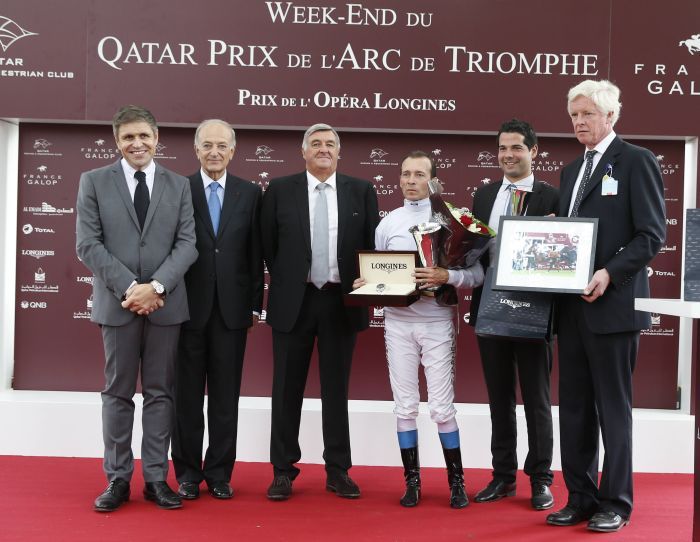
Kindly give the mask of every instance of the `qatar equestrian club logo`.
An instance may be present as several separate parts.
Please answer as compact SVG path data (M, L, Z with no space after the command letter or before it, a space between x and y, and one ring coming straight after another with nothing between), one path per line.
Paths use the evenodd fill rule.
M37 33L28 31L19 26L16 22L4 16L0 16L0 46L5 53L11 45L12 45L18 40L26 37L38 35Z
M685 46L690 54L693 55L700 52L700 34L694 34L688 39L680 41L679 46Z

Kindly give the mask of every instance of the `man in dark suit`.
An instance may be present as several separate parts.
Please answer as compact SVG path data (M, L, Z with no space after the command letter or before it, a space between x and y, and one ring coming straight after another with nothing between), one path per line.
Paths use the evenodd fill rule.
M315 124L305 132L302 145L302 155L306 162L306 172L271 180L263 198L261 225L264 255L270 276L267 321L272 328L274 365L272 398L271 455L274 477L266 495L272 500L285 500L291 496L293 482L300 470L294 465L302 457L298 439L304 389L314 342L317 341L321 389L324 449L327 477L326 488L342 497L355 498L360 497L360 489L348 475L351 463L347 402L351 362L357 332L368 327L367 309L343 306L343 294L351 291L356 272L356 249L373 249L375 228L378 222L378 205L375 191L370 182L336 173L340 143L337 131L325 124Z
M538 510L552 508L553 500L549 487L553 478L551 469L553 438L550 393L550 376L552 364L552 346L550 341L526 342L502 338L477 337L488 394L492 425L491 447L493 471L493 480L475 496L475 502L490 502L515 494L517 469L516 376L520 383L528 432L528 451L523 470L530 478L532 507ZM558 190L545 182L535 180L531 164L538 151L536 134L527 122L513 119L503 124L498 133L498 162L504 174L503 182L482 186L475 192L473 208L474 215L497 231L501 216L524 214L531 216L543 216L558 212L559 198ZM476 325L482 288L474 290L470 311L470 324ZM482 262L485 268L493 259L487 252ZM517 190L518 199L512 197L512 190ZM524 198L522 205L513 206L513 201L520 202Z
M182 507L181 499L166 484L173 406L175 362L180 324L189 318L184 274L197 256L191 194L187 179L163 168L153 161L158 139L158 129L153 115L141 107L125 106L116 113L112 123L115 139L123 158L114 164L81 175L77 204L77 255L94 274L92 321L101 326L106 359L105 372L106 384L102 396L103 437L105 446L104 469L110 485L95 501L94 508L100 512L112 512L129 499L133 464L131 445L136 386L140 371L143 397L143 437L141 450L145 498L166 509Z
M650 296L646 266L659 251L665 239L664 187L656 158L649 150L629 144L618 137L612 129L620 112L619 89L610 82L586 80L574 87L568 92L568 110L577 140L585 146L586 153L561 170L560 216L598 218L598 230L594 261L595 273L581 296L563 295L558 305L560 384L560 422L562 469L569 495L566 507L548 516L547 523L554 525L573 525L589 519L588 529L603 532L617 531L629 522L633 503L632 476L632 375L636 360L640 331L650 326L649 313L634 311L634 298ZM602 474L598 484L598 453L599 431L606 451Z
M189 178L193 201L198 257L185 276L191 320L184 324L181 332L177 368L176 401L176 424L173 436L173 461L179 485L178 494L185 499L197 499L201 481L206 480L209 493L215 498L228 499L233 496L230 480L236 456L238 405L247 332L253 323L257 322L262 306L264 276L259 230L259 210L263 194L258 186L230 174L226 169L235 151L235 133L229 124L222 120L212 119L201 123L195 133L195 151L202 168ZM203 408L205 388L209 391L207 412L209 443L202 463L202 447L204 432Z

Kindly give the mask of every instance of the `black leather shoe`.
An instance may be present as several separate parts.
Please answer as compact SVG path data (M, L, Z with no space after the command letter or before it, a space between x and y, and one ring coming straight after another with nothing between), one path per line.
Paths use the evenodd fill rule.
M514 496L516 492L516 484L493 479L484 489L477 493L474 500L479 503L495 501L508 496Z
M183 499L188 500L194 500L200 497L200 488L198 483L192 482L181 482L179 486L177 494Z
M177 509L182 507L182 502L181 497L174 492L172 490L165 481L159 481L157 482L147 482L144 487L143 494L146 500L153 501L159 507L163 509Z
M549 488L546 484L538 482L531 484L532 493L531 494L531 504L534 510L545 510L551 508L554 503L553 497Z
M100 512L111 512L117 509L124 503L128 501L130 496L130 483L124 480L117 478L109 483L108 487L98 496L94 502L94 510Z
M559 511L549 514L546 519L547 524L557 526L572 526L587 520L590 519L593 514L589 512L583 511L573 506L567 505Z
M273 481L267 491L267 498L271 500L278 501L286 500L292 495L292 481L289 476L284 475L274 476Z
M233 490L231 486L228 482L224 481L219 481L208 484L208 491L214 498L221 499L231 499L233 496Z
M335 493L340 497L351 499L358 498L360 497L360 490L356 483L351 479L347 473L343 473L341 474L328 474L326 485L326 489Z
M593 515L587 525L588 530L600 532L614 532L618 531L629 523L629 520L622 517L614 512L607 511L603 512L599 512Z

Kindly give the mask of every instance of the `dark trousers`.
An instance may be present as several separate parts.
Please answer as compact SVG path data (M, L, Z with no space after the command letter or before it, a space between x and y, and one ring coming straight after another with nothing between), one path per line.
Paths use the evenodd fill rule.
M529 342L477 337L488 392L492 426L491 448L493 471L493 478L508 483L515 483L517 468L516 377L519 381L526 419L528 436L528 451L524 464L524 471L533 481L551 485L553 477L551 469L553 442L553 435L550 394L550 376L552 364L552 347L550 342Z
M327 290L319 290L310 284L306 290L299 316L293 329L287 333L273 330L273 349L274 365L272 399L272 414L270 455L275 475L287 475L294 479L300 471L294 465L302 458L298 438L304 391L312 352L316 342L318 352L322 410L322 428L324 444L323 458L328 472L343 473L351 467L351 459L348 414L348 388L352 357L356 335L346 317L340 287L333 287Z
M594 334L588 328L582 311L584 300L572 297L562 302L559 323L560 405L560 422L562 469L569 495L568 503L584 510L614 511L627 519L631 514L633 498L632 475L632 375L637 355L639 335L638 331L609 334ZM598 483L599 453L599 432L601 433L605 452L601 478Z
M217 301L215 302L210 318L204 328L194 330L183 327L180 337L176 385L176 422L173 437L172 457L177 478L180 483L186 481L200 483L203 479L210 483L230 480L236 456L238 410L243 362L248 329L228 329L223 322ZM208 392L207 422L209 435L209 444L202 463L203 437L205 428L203 410L205 387Z

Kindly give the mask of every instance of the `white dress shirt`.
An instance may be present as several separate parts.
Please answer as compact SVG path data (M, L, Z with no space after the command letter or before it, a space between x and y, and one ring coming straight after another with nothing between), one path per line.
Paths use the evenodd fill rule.
M134 175L137 170L132 167L127 161L126 159L122 158L121 165L125 176L132 201L133 201L136 188L139 182L135 179ZM154 179L156 166L154 161L152 159L148 166L142 170L146 175L146 182L149 192L149 198L151 197L153 190Z
M224 174L219 180L215 181L208 176L201 167L200 172L202 178L205 191L205 195L207 200L209 199L211 192L210 184L217 181L221 188L217 190L217 197L219 198L221 206L223 206L224 195L227 173Z

